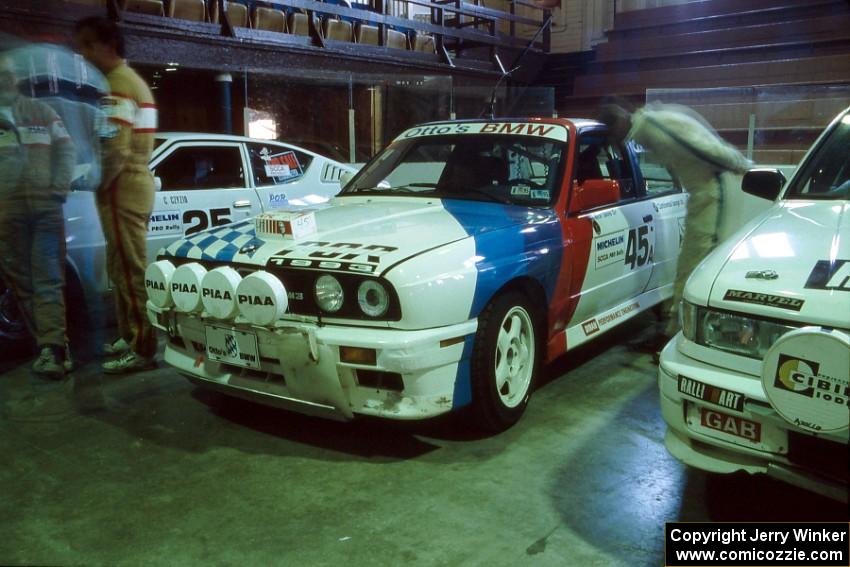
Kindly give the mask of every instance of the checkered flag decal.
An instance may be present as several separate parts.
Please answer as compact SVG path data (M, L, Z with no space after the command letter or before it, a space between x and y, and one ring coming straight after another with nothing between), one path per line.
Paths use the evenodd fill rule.
M225 346L228 353L232 357L236 357L238 354L238 348L237 344L236 337L232 335L227 335L225 339Z

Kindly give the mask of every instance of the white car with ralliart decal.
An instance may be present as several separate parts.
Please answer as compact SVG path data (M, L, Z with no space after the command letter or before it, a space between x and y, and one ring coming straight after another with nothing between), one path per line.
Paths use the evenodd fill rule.
M650 157L635 146L609 142L603 124L584 120L520 120L435 123L408 129L364 167L330 203L305 210L273 212L179 240L165 249L146 272L149 317L169 337L164 359L197 384L265 403L336 418L351 418L357 414L399 419L423 419L472 404L481 425L498 431L514 423L525 409L540 362L550 361L670 297L687 197L663 169L645 177L640 167Z
M829 126L802 162L777 203L718 247L694 272L686 285L682 310L682 332L669 342L661 354L659 372L662 413L668 425L666 445L671 454L688 465L718 473L741 471L764 473L846 502L848 498L848 430L850 418L850 248L850 108ZM785 181L777 170L755 170L748 172L742 182L743 191L772 200L778 197Z

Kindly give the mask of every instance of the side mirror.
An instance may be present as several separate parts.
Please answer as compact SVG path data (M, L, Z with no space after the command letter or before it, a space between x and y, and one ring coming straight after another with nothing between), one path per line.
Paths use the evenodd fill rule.
M748 171L743 177L741 187L744 192L771 201L775 201L786 181L785 177L779 170L775 169L762 168Z
M340 188L344 188L354 176L355 174L349 171L344 171L340 176L339 180Z
M162 181L160 177L156 176L154 178L155 191L161 191L162 187Z
M617 203L620 199L621 194L620 185L617 180L607 179L590 179L576 186L571 204L571 208L572 212L577 212L606 205Z

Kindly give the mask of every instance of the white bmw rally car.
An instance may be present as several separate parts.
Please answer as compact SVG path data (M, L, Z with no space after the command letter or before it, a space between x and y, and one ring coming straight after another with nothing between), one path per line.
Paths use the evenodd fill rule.
M515 423L527 404L537 367L669 298L680 244L680 225L686 209L686 196L670 179L644 178L639 162L648 156L609 141L602 125L591 121L527 120L435 123L408 129L364 167L330 203L306 210L274 212L177 241L165 249L146 272L149 318L169 336L164 359L197 384L265 403L344 420L357 414L420 420L472 404L481 425L497 430Z
M706 258L689 279L682 308L682 332L665 347L660 358L659 377L662 413L668 425L666 445L670 453L688 465L718 473L740 471L764 473L846 502L848 495L848 424L850 417L850 260L850 116L848 108L819 138L774 206L748 224ZM775 170L753 170L743 178L743 191L773 200L778 196L785 179Z

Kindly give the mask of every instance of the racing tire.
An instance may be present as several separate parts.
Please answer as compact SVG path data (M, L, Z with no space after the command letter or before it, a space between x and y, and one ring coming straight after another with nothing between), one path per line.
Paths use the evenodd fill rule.
M517 292L509 292L499 296L488 305L479 317L479 325L476 333L471 362L472 378L472 416L477 426L486 431L496 433L507 429L518 421L526 409L534 384L540 357L537 325L535 319L535 311L525 295Z

